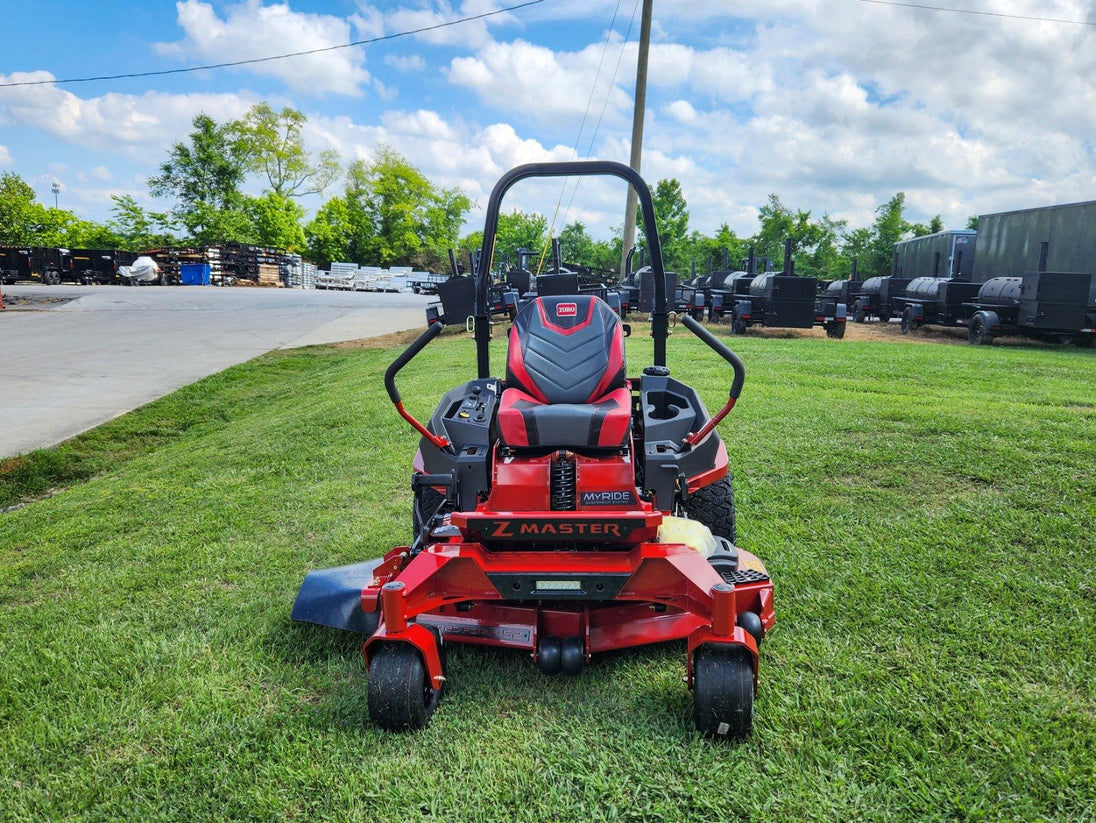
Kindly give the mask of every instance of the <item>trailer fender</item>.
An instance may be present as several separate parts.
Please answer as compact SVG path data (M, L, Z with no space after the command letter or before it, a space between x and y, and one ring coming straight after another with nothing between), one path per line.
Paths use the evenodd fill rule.
M990 310L981 310L974 313L970 321L968 338L970 343L978 345L987 345L992 342L995 333L1001 330L1001 323L998 314Z
M732 334L745 334L751 322L752 316L752 302L749 300L740 300L735 303L732 315Z

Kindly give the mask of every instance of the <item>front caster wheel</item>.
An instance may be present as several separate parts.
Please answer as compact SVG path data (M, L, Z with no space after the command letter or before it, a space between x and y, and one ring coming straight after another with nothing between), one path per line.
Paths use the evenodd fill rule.
M386 642L374 653L370 665L368 688L368 708L371 721L377 726L392 731L419 730L427 725L440 699L440 691L433 688L421 655L415 647L406 642Z
M537 664L539 669L543 674L551 676L560 673L562 665L562 647L561 640L556 637L540 637L537 643Z
M741 740L749 736L752 730L754 699L754 678L752 665L748 654L734 647L724 648L719 644L708 643L698 648L694 655L693 694L693 717L697 729L706 735Z
M581 674L585 665L585 647L583 637L568 637L560 640L560 672L568 677L574 677Z

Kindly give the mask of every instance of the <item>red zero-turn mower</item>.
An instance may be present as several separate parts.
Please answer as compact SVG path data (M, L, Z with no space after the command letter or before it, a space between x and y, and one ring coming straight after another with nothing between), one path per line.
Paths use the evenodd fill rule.
M479 265L474 323L478 377L448 391L425 426L403 408L394 378L444 327L434 323L388 368L384 384L397 410L422 436L414 468L414 540L375 561L309 573L294 604L293 619L366 633L363 653L369 669L368 704L372 722L389 730L425 727L440 699L446 678L444 645L456 641L527 651L544 674L578 675L593 655L611 650L684 638L687 644L687 683L694 693L693 716L699 731L739 739L751 732L760 642L774 622L771 581L759 559L735 546L735 512L726 448L714 429L735 403L745 378L741 360L688 315L681 322L731 365L734 373L727 404L712 418L694 390L670 376L665 353L669 328L662 257L649 189L638 174L622 164L595 161L521 166L504 175L490 195ZM625 326L601 297L581 293L537 297L522 308L510 328L505 377L492 376L489 363L488 279L501 199L514 183L526 178L610 174L630 183L639 198L654 275L654 362L637 377L627 377L624 348Z

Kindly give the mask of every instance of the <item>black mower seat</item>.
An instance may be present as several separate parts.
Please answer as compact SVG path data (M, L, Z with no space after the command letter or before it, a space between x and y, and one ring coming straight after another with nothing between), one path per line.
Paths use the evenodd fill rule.
M625 373L623 330L619 318L606 302L592 295L541 296L524 307L515 318L510 332L505 389L502 393L498 418L501 442L512 447L620 448L628 443L631 418L631 396Z

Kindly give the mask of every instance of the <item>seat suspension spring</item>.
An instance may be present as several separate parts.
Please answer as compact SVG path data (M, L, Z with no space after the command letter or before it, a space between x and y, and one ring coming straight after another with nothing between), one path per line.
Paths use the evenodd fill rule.
M550 486L550 505L552 511L572 511L576 509L576 478L577 474L574 456L567 451L560 451L551 463Z

